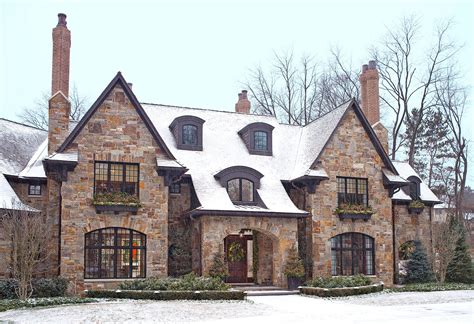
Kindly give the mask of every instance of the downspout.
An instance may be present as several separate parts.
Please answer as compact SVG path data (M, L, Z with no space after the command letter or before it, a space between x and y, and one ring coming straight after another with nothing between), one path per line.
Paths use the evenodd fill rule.
M395 227L395 206L393 200L392 201L392 209L391 207L392 215L392 246L393 258L392 256L393 264L393 284L397 284L398 280L398 275L396 267L396 241L395 232L396 234Z
M62 275L61 274L61 237L62 217L62 180L59 185L59 201L58 220L58 265L57 263L58 269L58 276Z

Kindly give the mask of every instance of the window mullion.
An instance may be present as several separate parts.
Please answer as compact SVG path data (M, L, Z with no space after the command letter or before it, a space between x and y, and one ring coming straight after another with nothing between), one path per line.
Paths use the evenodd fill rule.
M114 255L113 260L114 258L114 269L113 267L114 278L117 278L117 266L118 252L117 254L118 246L118 229L116 228L114 228L114 248L113 246Z

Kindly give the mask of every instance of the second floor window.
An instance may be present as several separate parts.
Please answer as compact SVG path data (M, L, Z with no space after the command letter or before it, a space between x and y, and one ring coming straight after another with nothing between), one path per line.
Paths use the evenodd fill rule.
M40 196L41 194L41 185L39 184L29 184L28 191L28 195L33 196Z
M261 131L255 131L254 136L254 149L260 151L267 151L268 149L268 137L267 132Z
M126 193L130 195L138 196L139 172L139 165L134 163L99 162L95 162L95 193L120 192Z
M248 179L242 178L235 178L237 179L232 179L227 182L227 190L230 198L232 202L237 203L250 203L254 202L254 183Z
M198 130L197 126L188 124L183 126L182 131L182 144L189 145L198 145Z
M337 177L338 195L338 206L341 206L343 204L355 204L359 205L368 206L368 180L363 178Z

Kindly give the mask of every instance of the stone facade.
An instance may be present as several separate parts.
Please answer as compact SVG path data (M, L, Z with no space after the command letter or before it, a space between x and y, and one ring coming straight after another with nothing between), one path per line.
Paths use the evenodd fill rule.
M107 98L92 116L87 124L67 149L68 152L78 151L78 163L74 171L68 173L67 181L62 183L61 192L62 197L61 242L61 275L75 281L78 289L104 286L104 280L87 280L84 286L84 238L86 233L97 229L109 227L124 227L144 233L146 237L146 276L166 276L168 268L168 191L163 178L157 175L156 166L156 157L164 155L121 87L117 85ZM141 205L136 215L130 212L121 212L117 215L109 212L97 213L93 204L94 186L94 161L105 161L139 163L139 194Z
M383 185L382 172L383 163L353 109L347 111L340 124L327 144L319 159L321 167L327 172L329 179L323 181L317 186L315 194L311 194L309 198L311 206L312 222L312 242L313 276L323 276L331 274L331 237L348 232L358 232L371 236L375 241L375 275L389 286L393 281L392 225L391 202L388 191ZM337 203L337 176L345 176L363 178L368 178L368 194L369 204L376 211L369 220L340 220L334 213Z

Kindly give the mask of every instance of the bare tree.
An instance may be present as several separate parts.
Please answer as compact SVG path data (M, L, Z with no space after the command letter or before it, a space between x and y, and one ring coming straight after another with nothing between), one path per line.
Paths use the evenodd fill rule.
M22 121L23 123L42 129L47 130L48 126L48 111L49 107L48 104L50 96L48 92L44 92L40 98L36 100L32 107L28 107L24 108L22 112L18 116ZM87 108L88 102L88 98L80 96L76 86L74 85L70 96L71 106L71 111L70 115L71 119L75 120L79 120L84 114Z
M452 167L454 179L452 185L455 209L455 215L461 224L464 222L463 215L463 202L467 179L468 161L468 142L463 133L462 122L467 100L467 93L466 89L458 84L456 78L456 73L452 73L453 69L451 66L446 73L446 77L444 82L436 84L436 93L437 105L443 113L450 132L448 136L449 140L449 144L454 157L454 161Z
M437 26L435 42L425 52L427 56L421 64L416 58L420 56L415 50L419 41L418 37L420 26L417 17L411 16L403 18L398 26L387 28L387 33L379 46L372 49L371 54L378 64L381 81L381 101L395 114L391 128L391 156L394 160L398 151L403 144L407 149L409 165L414 166L417 136L427 111L435 106L435 85L443 80L442 71L459 49L449 40L448 33L451 27L451 21ZM401 139L402 127L405 121L411 126L411 132ZM412 111L416 111L415 115Z
M339 50L333 50L331 59L324 69L320 69L314 58L308 55L303 55L297 63L292 53L283 55L275 54L274 63L270 71L265 71L261 66L251 70L249 80L244 85L250 90L251 98L254 102L254 112L276 116L280 121L290 124L305 125L323 114L328 112L354 97L359 98L359 89L357 81L357 73L351 68L347 68L343 63L341 54Z
M35 275L39 274L41 264L45 262L50 256L51 229L46 223L40 213L32 212L25 209L25 205L15 200L12 204L12 209L5 209L0 212L0 230L2 230L5 238L9 240L11 244L11 258L9 265L12 277L18 281L18 286L16 290L17 297L23 300L29 298L32 293L32 280Z
M434 257L433 260L434 264L433 268L435 271L438 282L444 283L448 266L454 256L456 244L460 236L460 232L453 221L454 215L448 215L448 217L445 221L433 224L433 253Z

